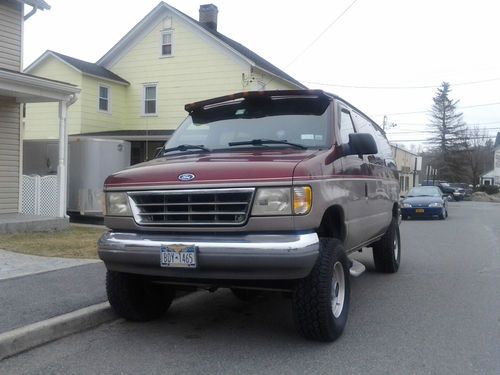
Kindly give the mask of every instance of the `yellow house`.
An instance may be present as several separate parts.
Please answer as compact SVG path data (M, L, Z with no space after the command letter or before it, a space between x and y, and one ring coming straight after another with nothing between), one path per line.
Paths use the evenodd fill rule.
M217 8L214 4L201 5L199 22L162 1L134 27L96 63L90 63L48 50L24 71L31 74L72 83L81 88L80 99L68 111L69 134L132 141L131 163L150 158L156 147L162 144L186 116L184 105L191 102L240 91L284 89L303 89L307 87L247 48L217 31ZM25 139L49 139L57 137L57 120L54 116L53 104L29 104L26 111L25 126Z

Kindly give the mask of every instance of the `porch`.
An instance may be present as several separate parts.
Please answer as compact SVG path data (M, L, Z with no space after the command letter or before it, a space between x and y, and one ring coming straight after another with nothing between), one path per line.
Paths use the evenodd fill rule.
M0 191L2 198L0 202L0 233L7 231L38 230L45 228L51 230L61 227L61 221L67 222L66 214L67 196L67 169L68 147L67 112L69 106L76 101L80 89L73 85L18 72L0 68L0 139L7 139L0 155L0 164L4 173L0 173ZM23 133L22 121L23 103L57 102L59 106L59 139L58 143L59 153L57 172L57 183L55 204L52 211L58 219L31 215L22 215L22 198L21 194L22 184L22 155Z

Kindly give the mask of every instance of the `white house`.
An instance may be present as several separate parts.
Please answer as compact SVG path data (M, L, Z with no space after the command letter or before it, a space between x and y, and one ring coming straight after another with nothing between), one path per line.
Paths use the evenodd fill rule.
M500 186L500 132L498 132L496 138L495 144L494 163L494 168L480 177L480 185L496 185Z

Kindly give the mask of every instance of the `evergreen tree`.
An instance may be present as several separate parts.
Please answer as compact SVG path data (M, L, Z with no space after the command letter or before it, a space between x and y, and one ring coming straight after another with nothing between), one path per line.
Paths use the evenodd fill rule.
M428 140L428 143L433 146L436 157L432 165L438 169L439 178L443 180L452 181L460 181L465 173L462 159L459 155L461 150L466 147L466 125L463 120L463 114L457 111L457 107L458 100L452 100L449 96L451 90L449 83L443 82L436 92L431 111L430 130L431 136Z

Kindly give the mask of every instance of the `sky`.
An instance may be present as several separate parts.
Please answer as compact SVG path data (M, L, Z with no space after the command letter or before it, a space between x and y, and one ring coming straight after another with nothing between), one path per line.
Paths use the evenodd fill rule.
M416 150L427 147L424 141L428 136L429 111L437 86L444 81L450 82L452 91L450 97L459 101L459 109L468 125L486 129L491 138L500 130L500 0L356 0L314 0L303 1L289 0L212 0L218 8L218 31L243 44L309 87L322 89L337 94L356 106L381 125L386 114L388 124L397 124L386 128L389 140ZM49 11L38 12L24 24L24 67L28 65L48 49L94 63L151 10L159 3L155 0L46 0L52 6ZM166 0L169 4L196 19L203 0Z

